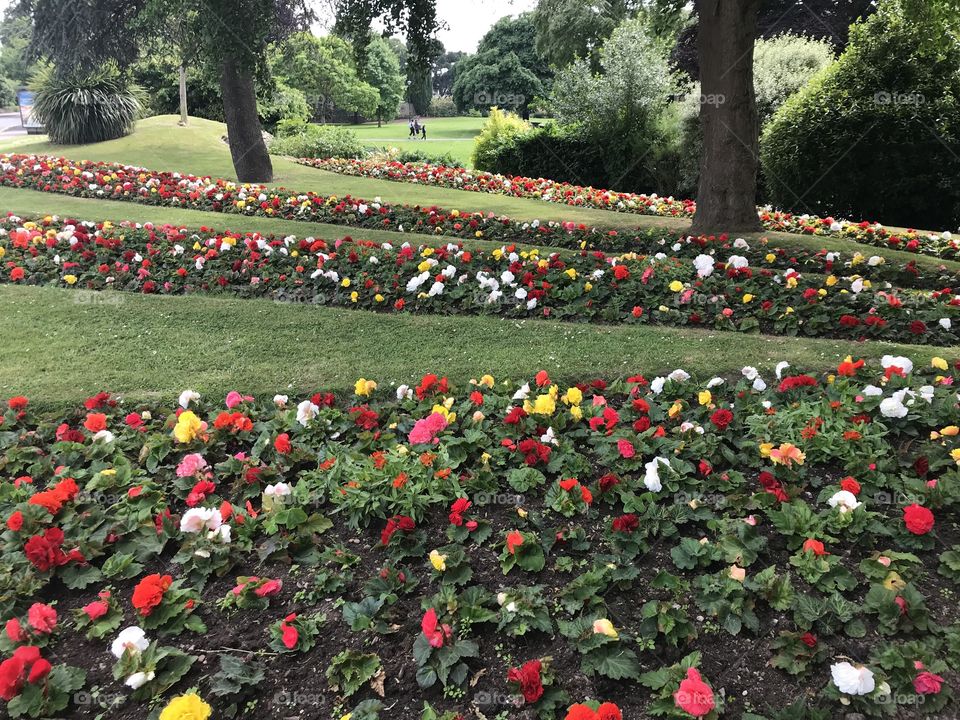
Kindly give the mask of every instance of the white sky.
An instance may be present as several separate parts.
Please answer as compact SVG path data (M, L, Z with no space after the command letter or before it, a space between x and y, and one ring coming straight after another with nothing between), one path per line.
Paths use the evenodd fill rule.
M481 38L497 20L506 15L514 15L531 10L536 6L536 0L437 0L437 15L450 27L439 32L438 36L448 51L461 51L474 52ZM17 0L0 0L0 13L4 10Z

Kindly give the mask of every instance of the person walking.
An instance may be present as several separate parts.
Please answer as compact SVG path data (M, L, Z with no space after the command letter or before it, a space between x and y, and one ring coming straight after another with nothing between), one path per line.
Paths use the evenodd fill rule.
M426 126L424 123L421 127L422 139L425 140L427 139L427 135Z
M416 133L415 128L415 119L411 118L409 122L409 138L414 138Z

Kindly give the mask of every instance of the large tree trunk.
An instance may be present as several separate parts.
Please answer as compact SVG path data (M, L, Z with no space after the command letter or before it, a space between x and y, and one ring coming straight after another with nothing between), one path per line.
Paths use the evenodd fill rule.
M759 140L759 123L754 90L753 64L758 12L761 0L696 0L698 15L698 52L701 71L701 121L704 141L696 213L693 223L693 232L705 233L760 230L756 206Z
M186 80L186 67L182 64L179 69L179 90L180 112L181 117L180 124L185 127L188 123L187 85Z
M234 59L229 57L224 60L222 68L221 87L230 149L235 170L238 180L242 182L271 182L273 178L272 163L263 137L257 109L257 103L253 79L251 74L238 68Z

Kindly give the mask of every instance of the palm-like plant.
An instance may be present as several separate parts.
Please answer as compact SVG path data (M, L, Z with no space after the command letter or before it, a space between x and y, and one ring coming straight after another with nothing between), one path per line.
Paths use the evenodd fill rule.
M62 74L49 67L41 68L34 77L33 84L36 96L33 112L37 119L45 126L51 142L58 144L86 144L118 138L129 133L143 112L143 90L138 86L129 83L114 66L106 66L88 73L75 72Z

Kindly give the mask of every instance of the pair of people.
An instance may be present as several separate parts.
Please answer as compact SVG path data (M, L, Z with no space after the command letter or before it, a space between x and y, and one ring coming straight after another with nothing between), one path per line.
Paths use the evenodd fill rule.
M426 124L421 125L418 118L411 118L409 125L409 131L410 129L409 137L414 138L421 136L423 140L427 140Z

